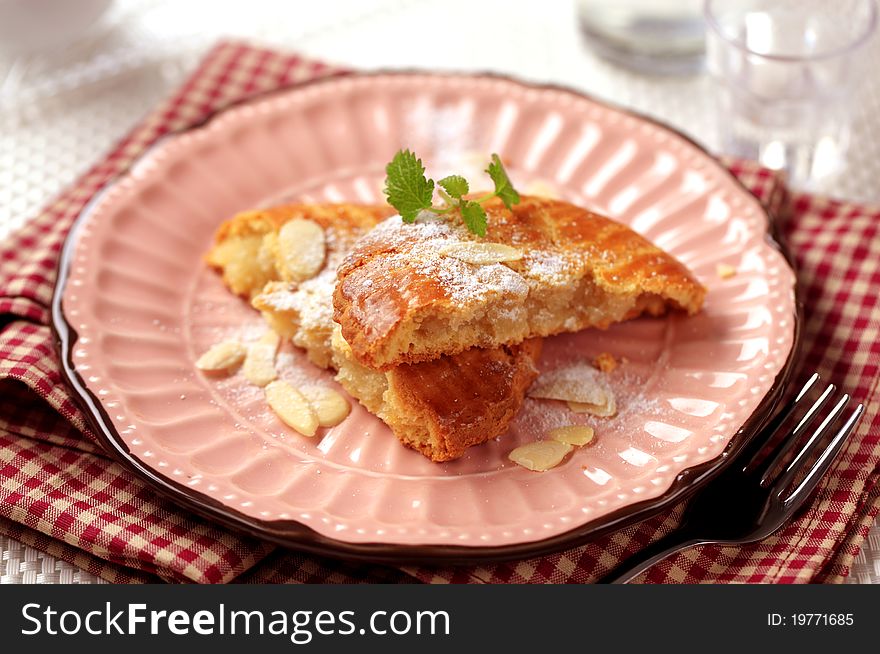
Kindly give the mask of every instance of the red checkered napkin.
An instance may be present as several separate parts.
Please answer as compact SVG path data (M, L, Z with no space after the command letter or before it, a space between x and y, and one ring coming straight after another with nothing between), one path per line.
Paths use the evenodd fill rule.
M0 532L115 582L184 581L211 582L239 581L248 582L586 582L673 527L681 508L583 547L539 559L481 567L392 569L379 566L362 566L287 552L193 516L160 497L106 455L62 383L47 324L58 253L72 221L99 188L118 175L159 136L199 122L211 112L253 94L339 71L303 59L236 44L223 44L214 49L178 93L140 124L101 162L0 249ZM880 210L799 195L788 198L778 176L743 162L730 162L733 172L775 211L786 213L785 230L797 258L808 307L805 328L804 370L816 370L868 405L860 427L807 513L774 537L750 548L698 548L673 557L648 572L647 581L841 581L880 507L877 481L880 456L880 423L876 401L880 355L880 256L877 250Z

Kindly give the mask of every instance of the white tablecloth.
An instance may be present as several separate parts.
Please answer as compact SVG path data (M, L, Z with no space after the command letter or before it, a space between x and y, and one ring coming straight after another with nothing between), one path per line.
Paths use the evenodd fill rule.
M53 54L15 56L0 53L0 239L35 215L44 203L78 177L192 70L201 55L219 38L236 37L360 69L415 68L504 72L526 79L567 85L647 113L678 127L715 151L718 147L712 83L706 76L671 78L639 76L608 65L590 54L578 32L573 1L463 0L325 0L316 3L218 0L117 0L105 17L76 43ZM867 84L854 111L854 137L847 167L838 178L824 182L818 191L855 200L880 201L880 76ZM0 538L0 583L95 583L93 575L9 539ZM880 583L880 530L876 525L852 572L850 582ZM873 53L877 57L880 39L875 39Z

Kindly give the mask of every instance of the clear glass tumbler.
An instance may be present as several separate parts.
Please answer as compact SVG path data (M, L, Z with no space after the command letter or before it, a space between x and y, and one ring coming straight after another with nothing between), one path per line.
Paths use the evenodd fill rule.
M719 84L719 122L723 150L730 154L758 160L767 167L786 170L793 185L808 189L840 171L849 142L849 126L855 93L872 63L869 46L877 21L876 0L706 0L704 9L707 23L707 67Z
M702 0L578 0L577 5L580 27L590 47L609 61L643 73L682 74L697 72L703 66L705 25L701 12Z

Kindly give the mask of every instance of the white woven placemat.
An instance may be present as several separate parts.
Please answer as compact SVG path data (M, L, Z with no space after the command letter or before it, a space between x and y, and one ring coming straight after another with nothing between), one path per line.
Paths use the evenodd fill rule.
M50 199L98 159L141 116L178 85L212 43L223 37L239 37L359 69L416 68L505 72L523 78L568 85L660 118L679 128L713 149L717 147L715 110L711 83L706 77L656 78L628 73L599 61L586 50L577 29L573 0L534 2L507 0L343 0L320 3L280 3L269 0L214 0L207 12L205 3L194 0L118 0L94 31L58 54L14 58L0 54L0 240L31 217ZM854 138L848 167L838 179L827 182L819 191L849 199L880 202L880 77L874 77L854 109ZM96 577L0 535L0 583L95 583ZM876 526L853 569L850 582L880 583L880 529Z
M66 562L57 559L0 534L0 584L83 584L108 583L94 575Z

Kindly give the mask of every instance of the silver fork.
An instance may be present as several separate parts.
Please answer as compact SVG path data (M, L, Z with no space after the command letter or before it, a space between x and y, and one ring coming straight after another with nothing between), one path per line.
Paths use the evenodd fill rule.
M863 412L863 405L859 404L845 419L828 444L811 465L807 465L843 413L850 399L849 395L843 394L789 463L781 471L777 469L830 401L836 390L833 384L828 385L819 397L766 457L759 456L776 434L780 433L796 410L805 405L804 398L819 379L819 374L813 374L800 391L745 447L717 478L711 482L690 501L677 528L662 538L648 546L599 579L597 583L626 583L645 570L673 553L696 545L709 544L737 545L760 541L777 531L801 508L832 464L850 434L854 431ZM803 479L793 484L801 474Z

